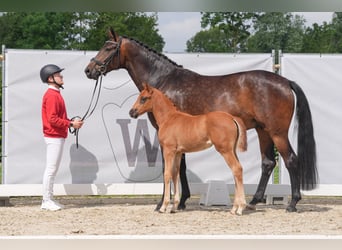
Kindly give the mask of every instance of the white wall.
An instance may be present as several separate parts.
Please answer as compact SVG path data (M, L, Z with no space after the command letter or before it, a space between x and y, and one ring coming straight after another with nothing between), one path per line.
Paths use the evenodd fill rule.
M129 118L128 111L137 97L138 91L125 70L110 72L104 79L99 103L93 115L85 123L79 134L79 148L76 150L75 139L71 134L67 139L61 166L56 179L56 184L89 184L118 183L162 183L161 157L155 131L150 125L145 115L137 120ZM40 81L39 74L40 68L47 63L53 63L65 68L63 72L65 83L65 89L61 91L66 103L69 117L82 116L88 107L95 82L86 78L84 70L90 59L95 56L96 52L27 50L17 50L7 49L5 56L5 69L3 119L4 136L3 141L3 184L38 184L42 182L45 160L45 145L42 134L41 121L41 100L47 86ZM256 69L272 70L272 58L270 54L235 55L227 54L165 54L171 59L182 65L199 73L212 75L232 73L238 71ZM205 182L212 179L223 180L233 184L232 175L219 154L213 149L198 153L187 154L188 175L191 182ZM260 175L260 163L259 148L255 131L249 131L249 151L239 155L244 168L244 183L249 184L258 183ZM137 127L142 128L145 132L145 136L155 148L148 149L145 144ZM148 164L146 156L146 150L156 154L155 162ZM127 150L133 152L134 164L130 167L127 160ZM123 128L128 128L127 133L123 133Z
M282 75L298 83L302 88L308 99L311 109L313 119L317 156L317 164L320 184L342 184L342 165L341 160L342 138L342 134L340 130L342 122L342 94L342 55L316 54L284 54L282 58ZM289 183L289 179L287 171L283 169L282 174L282 183ZM290 138L294 142L294 134L292 130Z

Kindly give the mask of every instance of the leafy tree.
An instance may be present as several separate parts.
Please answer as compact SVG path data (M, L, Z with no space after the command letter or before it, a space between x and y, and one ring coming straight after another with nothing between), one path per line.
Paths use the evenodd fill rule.
M324 21L323 25L319 25L315 22L312 27L308 27L305 31L305 33L303 39L303 43L301 52L306 53L330 53L334 51L334 48L332 47L332 43L331 41L333 36L334 30L332 29L332 25L328 24Z
M331 25L332 31L333 29L332 33L329 29L329 31L333 34L329 37L331 37L331 47L333 48L331 52L335 52L340 53L342 52L342 12L335 12L333 18Z
M219 28L215 27L208 30L204 30L197 33L196 35L186 42L187 48L187 52L220 52L227 51L227 47L226 45L228 42L224 33L219 30Z
M4 44L9 48L40 49L67 49L90 50L98 50L107 38L106 34L109 27L113 26L119 34L133 37L146 44L158 51L162 51L165 43L162 37L158 34L157 23L157 14L149 16L143 13L119 12L107 12L97 13L85 12L81 13L75 12L34 12L30 13L22 12L17 13L6 13L0 17L0 44Z
M50 12L32 13L27 13L22 12L18 13L7 13L0 17L0 30L1 44L4 44L10 48L39 49L68 49L68 43L67 34L72 33L71 21L73 18L73 13L54 13Z
M128 36L136 39L144 43L154 49L160 52L164 48L165 43L162 37L158 34L157 23L157 15L155 14L148 16L144 13L126 12L110 13L112 12L102 12L96 14L95 21L92 23L93 27L90 27L84 43L87 50L96 50L103 45L107 38L107 32L109 27L113 27L114 30L120 35Z
M249 38L248 43L248 52L262 52L269 53L274 49L278 50L280 49L284 52L300 52L302 47L302 41L305 27L304 26L305 20L298 15L294 16L290 13L271 12L269 13L264 13L260 14L254 24L254 34Z
M203 29L208 28L198 33L191 39L187 43L187 51L198 52L218 52L220 49L220 52L241 52L245 51L247 39L250 35L250 30L253 19L258 15L256 13L240 12L202 12L201 22L201 26ZM210 44L212 41L214 45Z

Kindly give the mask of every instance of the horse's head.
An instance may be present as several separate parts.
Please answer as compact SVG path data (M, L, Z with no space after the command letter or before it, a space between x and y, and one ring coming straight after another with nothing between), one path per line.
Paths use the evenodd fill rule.
M144 88L141 92L133 106L129 112L130 116L133 118L138 118L138 117L146 112L151 112L152 110L152 99L153 89L149 84L145 83L143 83L143 86Z
M100 75L105 75L106 73L118 68L120 64L120 49L122 38L117 36L113 29L111 27L108 33L109 36L109 40L107 40L94 58L93 57L85 70L85 72L88 78L97 80Z

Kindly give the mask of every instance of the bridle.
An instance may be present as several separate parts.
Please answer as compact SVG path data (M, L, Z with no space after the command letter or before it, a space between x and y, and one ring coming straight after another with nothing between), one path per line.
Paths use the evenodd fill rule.
M120 48L122 39L120 38L119 42L118 43L113 41L108 41L105 43L110 43L117 44L117 46L113 52L102 62L94 58L90 60L93 61L100 67L96 70L100 73L100 76L97 78L95 86L92 95L90 103L87 110L83 116L82 118L78 116L73 117L71 120L79 119L83 121L88 118L92 115L98 103L102 84L102 79L106 72L107 68L107 67L114 57L116 55L118 56L118 60L120 60ZM79 129L73 128L69 128L70 133L75 135L76 137L76 146L78 149L78 137ZM94 99L95 103L93 105ZM93 98L95 98L96 95L96 99Z
M122 40L121 36L118 42L113 41L109 40L105 42L107 43L111 43L117 45L113 52L102 62L94 58L91 59L91 61L95 62L95 64L99 66L99 68L95 70L101 74L101 76L106 74L107 67L114 57L115 56L117 55L118 59L118 64L120 64L120 49Z

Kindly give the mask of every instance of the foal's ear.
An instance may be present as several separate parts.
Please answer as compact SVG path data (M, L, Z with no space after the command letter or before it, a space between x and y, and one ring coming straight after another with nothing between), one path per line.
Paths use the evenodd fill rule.
M114 40L116 43L118 39L117 40L117 35L112 27L111 26L108 32L109 39Z
M144 90L149 91L147 92L152 93L152 91L153 91L151 87L148 83L144 82L142 83L144 84L142 84L144 88Z
M148 84L145 82L143 82L142 85L144 90L146 90L148 88Z

